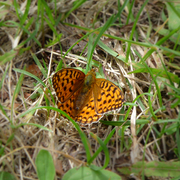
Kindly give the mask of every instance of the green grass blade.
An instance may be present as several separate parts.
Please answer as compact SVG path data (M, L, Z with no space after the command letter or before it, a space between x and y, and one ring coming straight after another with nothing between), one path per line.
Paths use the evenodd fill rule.
M12 60L13 60L13 58L17 55L17 51L12 50L8 52L7 52L1 56L0 57L0 65L3 65L8 62Z
M155 77L154 76L151 70L145 62L144 65L146 67L150 74L155 84L157 92L160 105L161 108L163 106L161 93L157 82ZM158 76L158 75L157 74L157 76Z
M5 78L10 65L8 65L8 66L4 72L2 78L0 82L0 91L4 82L4 80Z
M19 93L23 82L24 76L24 74L21 74L18 81L15 89L13 95L11 109L11 119L10 117L11 121L10 121L13 125L13 121L11 120L13 120L13 116L14 104L17 97ZM24 69L26 68L25 66Z
M154 117L154 118L157 122L157 118L153 110L152 104L152 100L150 96L148 96L148 101L150 113L151 113L152 117ZM151 91L152 84L150 84L148 92L149 94Z
M160 48L166 51L167 50L169 49L168 48L160 46L162 47L159 46L161 45L165 42L174 34L178 31L180 30L180 27L172 31L166 36L159 40L156 44L157 45L153 45L154 47L149 50L142 59L141 62L143 62L156 50ZM171 53L177 54L178 52L179 51L170 50L169 51L170 52L171 51Z
M136 16L136 18L132 28L131 33L129 39L132 40L134 33L135 32L137 23L139 19L141 13L148 2L150 0L146 0L142 6L141 7ZM128 62L128 60L130 52L131 43L128 43L127 51L126 58L126 62Z
M97 151L95 152L91 158L90 160L89 158L88 162L87 160L88 164L91 164L101 151L103 150L102 147L99 147ZM104 143L104 145L108 145L107 144L115 132L115 127L109 134L105 140Z
M39 60L33 52L31 52L31 54L34 60L38 66L38 67L42 73L45 78L47 78L47 71L44 69Z
M110 160L109 152L108 149L103 141L96 135L92 133L89 134L94 138L94 139L98 141L98 142L102 148L104 152L105 156L105 160L104 165L103 167L99 167L98 169L95 170L105 169L107 167Z
M74 5L67 13L62 20L63 21L75 10L79 7L85 2L87 1L85 0L76 0L74 3Z
M179 122L178 120L177 125L176 138L177 146L178 154L178 158L180 161L180 128L179 130L180 124L180 111L179 113L178 118Z
M19 69L15 68L13 68L14 71L24 74L31 77L35 79L42 85L45 87L46 87L45 83L40 79L36 76L24 70Z
M23 14L19 20L20 20L20 26L22 26L28 18L28 15L31 3L31 0L27 0L27 2L24 14Z

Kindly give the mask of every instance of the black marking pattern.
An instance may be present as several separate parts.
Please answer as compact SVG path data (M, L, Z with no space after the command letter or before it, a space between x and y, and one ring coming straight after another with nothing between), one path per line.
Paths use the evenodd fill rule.
M62 103L63 103L69 99L73 94L75 92L79 89L79 86L83 83L85 76L85 75L82 71L75 69L67 68L59 71L53 75L52 80L53 86L54 88L59 101Z
M118 86L117 86L113 83L107 80L103 79L96 79L96 82L97 86L101 88L101 92L98 96L97 107L98 114L103 114L110 111L115 110L119 110L124 102L125 101L124 96L122 92L119 88Z
M76 121L87 124L90 123L98 121L102 118L104 114L110 111L115 110L119 110L124 102L125 101L124 96L122 92L119 88L118 86L107 80L103 79L96 79L95 83L90 85L93 86L97 86L97 88L93 88L93 92L89 100L88 99L88 103L83 106L82 109L77 109L75 106L75 101L78 94L80 92L79 89L80 88L87 77L88 76L93 76L87 79L95 78L95 72L93 71L89 71L91 72L86 75L86 77L84 73L80 71L75 69L67 68L68 69L63 69L59 71L55 74L54 75L52 79L53 85L54 88L59 101L58 102L58 108L65 112ZM97 93L98 92L97 96L94 96L98 99L94 99L93 93ZM86 79L86 83L88 83L87 81ZM94 90L98 89L98 91Z

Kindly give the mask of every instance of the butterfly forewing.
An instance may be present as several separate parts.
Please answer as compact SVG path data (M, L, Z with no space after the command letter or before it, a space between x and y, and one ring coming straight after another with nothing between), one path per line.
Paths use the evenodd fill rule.
M81 86L82 82L83 83L85 76L85 75L82 71L75 69L67 68L59 71L53 75L52 80L53 86L54 88L59 101L62 103L66 102Z

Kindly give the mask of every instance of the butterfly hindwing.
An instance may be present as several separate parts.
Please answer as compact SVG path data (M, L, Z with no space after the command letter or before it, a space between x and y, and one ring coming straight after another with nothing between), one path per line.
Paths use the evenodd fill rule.
M113 83L109 81L104 79L98 78L96 81L94 91L95 96L96 96L95 100L95 104L97 111L98 114L103 114L110 111L115 110L117 110L121 108L124 101L124 96L122 92L119 88L118 86L117 86ZM95 93L98 92L98 94ZM99 90L96 90L97 89Z

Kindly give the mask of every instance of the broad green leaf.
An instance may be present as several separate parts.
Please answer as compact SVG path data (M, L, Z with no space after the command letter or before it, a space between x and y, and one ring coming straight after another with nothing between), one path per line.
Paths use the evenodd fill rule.
M149 177L149 176L160 177L175 177L180 176L180 170L179 172L180 166L180 162L159 162L153 161L146 163L148 162L144 162L140 161L142 162L137 162L137 163L130 167L125 167L117 169L120 170L118 171L126 175L132 174L140 176L142 174L143 174Z
M51 154L47 151L45 150L41 150L38 154L36 158L35 165L36 163L38 178L40 180L54 180L55 174L55 169L53 161Z
M87 180L121 180L121 177L113 172L106 170L102 170L96 171L88 167L83 167L83 166L79 168L76 167L72 169L71 169L63 176L62 180L80 180L78 179Z
M16 178L11 174L7 172L0 172L0 180L16 180Z
M180 16L178 12L180 12L180 6L179 8L178 3L174 4L176 3L165 3L168 11L168 18L169 16L168 26L170 30L173 30L179 27Z

